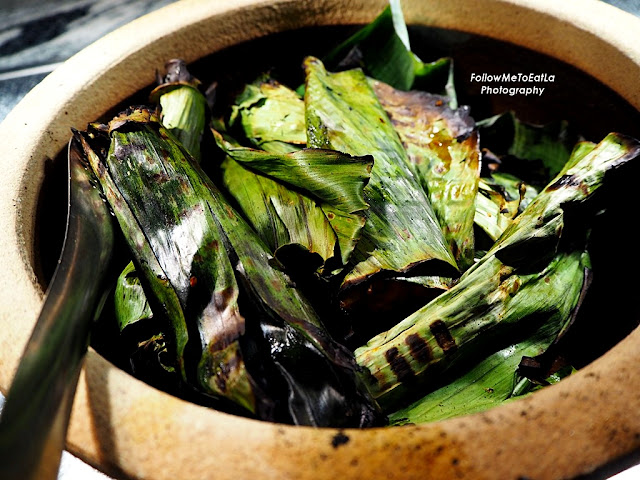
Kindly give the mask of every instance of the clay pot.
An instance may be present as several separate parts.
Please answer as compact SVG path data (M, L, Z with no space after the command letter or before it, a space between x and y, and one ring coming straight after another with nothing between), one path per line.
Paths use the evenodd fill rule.
M635 329L611 349L567 379L536 394L480 414L419 426L343 431L284 426L240 418L191 404L154 389L119 370L90 348L78 388L68 435L68 450L109 474L157 480L192 479L362 479L383 478L414 479L446 478L489 479L568 479L591 471L638 448L640 439L640 332ZM6 392L43 300L43 279L38 276L40 261L35 239L38 206L47 200L41 189L49 164L65 148L71 127L81 128L150 84L167 59L179 56L190 63L233 45L273 33L327 25L362 24L370 21L386 6L384 0L186 0L167 6L114 32L79 53L45 79L9 115L0 127L0 246L0 388ZM543 2L528 0L404 0L404 11L407 23L462 31L516 44L547 55L582 70L620 95L615 104L632 116L640 109L640 41L640 20L597 1ZM598 93L579 91L559 78L555 80L568 97L591 98L587 108L600 105ZM637 316L631 299L618 297L622 315ZM516 59L502 58L503 66Z

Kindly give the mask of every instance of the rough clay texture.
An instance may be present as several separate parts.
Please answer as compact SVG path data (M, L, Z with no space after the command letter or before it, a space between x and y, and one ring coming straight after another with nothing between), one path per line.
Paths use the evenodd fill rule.
M640 446L640 417L627 413L640 411L640 332L634 332L606 355L568 379L533 396L481 414L420 426L352 431L290 427L238 418L189 404L151 388L120 371L90 350L78 389L68 437L68 449L108 473L143 479L334 479L391 478L404 479L466 478L471 479L562 479L585 473ZM180 56L189 62L237 42L274 32L310 25L369 22L386 5L386 1L297 0L184 0L151 14L111 34L72 58L29 94L0 126L0 243L3 247L0 259L0 390L7 390L30 331L37 318L43 295L33 272L33 233L36 203L46 159L54 157L67 144L70 127L82 128L110 107L151 82L154 70L162 68L165 59ZM447 2L408 0L403 3L407 21L478 33L515 43L552 55L576 66L613 88L635 107L640 109L640 47L635 36L640 29L640 20L593 0L556 3L527 0L451 0Z

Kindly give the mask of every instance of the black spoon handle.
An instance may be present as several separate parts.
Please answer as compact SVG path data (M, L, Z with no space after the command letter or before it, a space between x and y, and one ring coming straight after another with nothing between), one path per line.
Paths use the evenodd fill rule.
M7 480L41 480L56 479L79 374L88 343L91 325L104 299L104 281L110 266L114 240L111 215L97 188L93 186L90 171L85 168L82 155L73 140L68 147L69 177L69 194L67 228L61 257L45 298L42 310L23 354L0 417L0 478Z

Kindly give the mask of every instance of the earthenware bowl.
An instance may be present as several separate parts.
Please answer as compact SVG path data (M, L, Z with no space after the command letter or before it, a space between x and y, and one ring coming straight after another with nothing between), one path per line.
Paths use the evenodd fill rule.
M186 402L150 387L118 369L92 349L88 353L75 400L68 437L68 449L110 475L150 479L361 479L376 478L561 479L585 474L640 447L640 331L634 329L638 316L629 268L637 264L623 255L634 248L617 239L610 257L610 288L592 307L608 302L613 310L602 308L602 322L620 319L631 332L623 338L590 340L586 346L607 352L569 378L538 393L484 413L418 426L339 431L278 425L231 416ZM316 45L334 40L322 27L370 22L386 4L383 0L184 0L143 17L98 41L61 66L25 97L0 126L0 328L0 388L6 392L40 308L46 283L41 247L54 239L41 212L54 198L47 181L55 159L68 143L70 127L80 128L149 86L168 58L181 57L190 63L250 40L285 31L298 40L312 36ZM529 0L404 0L404 12L408 23L425 27L421 32L448 39L448 49L470 44L469 64L457 59L466 96L488 111L516 105L533 119L560 113L572 116L593 135L601 135L607 126L637 135L640 104L640 20L595 0L544 2ZM489 46L493 39L528 48L571 66L560 71L546 98L481 97L468 80L469 74L504 70L523 61L518 49L499 50L501 58L473 49L480 35ZM573 81L575 67L602 84ZM554 62L528 65L527 73L556 68ZM634 218L638 202L624 206ZM587 121L590 112L598 112L597 121ZM280 42L281 54L286 54L286 42ZM449 29L459 32L448 38Z

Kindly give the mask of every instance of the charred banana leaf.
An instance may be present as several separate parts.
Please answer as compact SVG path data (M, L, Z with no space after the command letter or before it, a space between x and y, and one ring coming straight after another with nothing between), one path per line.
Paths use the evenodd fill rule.
M167 62L165 75L157 79L158 86L152 91L150 98L153 103L158 105L160 112L160 118L164 126L179 140L195 159L200 160L200 146L205 126L206 112L207 108L205 96L199 90L200 82L190 74L184 61L180 59L174 59ZM121 330L126 326L141 320L151 318L152 313L136 271L133 262L130 262L120 275L115 292L115 312Z
M154 312L161 312L172 324L178 368L185 381L213 396L226 398L262 419L309 425L366 426L379 421L375 405L360 386L354 357L327 335L313 310L292 285L286 275L272 266L272 257L250 228L234 210L186 151L146 109L135 109L116 117L109 125L109 150L101 156L100 138L87 133L81 136L90 163L100 178L102 188L120 224L140 271L154 298L150 299ZM241 314L239 303L240 296L247 300Z
M474 218L475 225L482 229L494 243L518 214L522 212L538 193L536 189L511 175L497 172L487 177L480 178Z
M477 198L474 222L479 227L495 242L511 223L515 217L523 212L530 203L534 200L538 193L537 189L514 176L510 174L497 171L480 179L479 194ZM595 148L595 143L582 141L576 144L570 156L571 162L576 162Z
M559 300L558 307L540 327L527 337L492 354L455 378L422 398L390 415L390 423L394 425L426 423L461 415L479 412L498 405L519 394L523 383L531 383L526 379L519 380L518 367L523 357L535 357L546 351L559 336L565 325L571 322L581 303L580 300L588 288L590 267L588 253L575 252L568 254L558 255L549 266L545 274L532 285L536 295L550 294L553 300ZM580 297L573 306L576 295ZM565 286L571 290L566 292Z
M362 71L350 70L333 74L326 71L320 60L309 57L304 62L307 77L305 98L308 142L309 147L331 149L358 156L373 155L374 163L370 180L364 191L366 201L370 206L361 239L356 246L351 261L354 265L344 279L342 286L343 291L358 284L366 288L366 281L376 274L402 277L426 274L456 276L457 264L448 246L426 194L417 180L401 141Z
M504 192L495 189L482 178L479 183L479 188L474 215L474 223L486 233L490 240L495 242L510 224L517 213L520 200L520 196L516 199L511 198Z
M399 91L382 82L374 80L370 84L400 137L418 177L427 194L449 246L459 266L463 271L473 263L474 253L474 238L473 231L475 204L480 173L480 154L477 130L467 108L450 109L446 102L446 98L420 91Z
M602 184L606 173L637 157L640 152L640 143L617 134L610 134L586 155L578 154L567 163L564 169L516 219L484 257L464 274L457 285L388 331L373 338L364 346L356 350L357 361L370 372L370 391L384 405L392 405L407 400L410 391L433 382L433 375L455 365L469 357L488 354L493 341L510 332L514 324L524 330L558 314L559 306L566 302L571 306L563 311L573 310L579 297L578 289L570 296L567 291L583 283L571 275L554 273L563 255L572 258L572 252L585 250L588 219L595 214L592 204L587 201Z
M41 311L18 365L0 415L0 478L7 480L38 480L56 478L65 441L78 380L94 321L101 312L110 281L115 241L115 224L96 186L96 180L84 163L80 147L72 139L68 148L68 187L69 191L65 239L58 265L46 293Z
M243 332L244 320L238 311L237 300L239 293L232 266L225 251L223 242L215 221L205 214L207 208L193 190L192 181L182 163L170 164L155 152L162 151L168 158L177 157L184 160L182 149L165 134L164 139L150 129L151 116L148 111L136 110L116 118L109 125L109 151L101 158L87 140L87 135L81 137L89 161L100 180L103 191L124 233L136 263L136 267L154 297L153 310L160 308L172 326L178 370L184 379L213 394L228 398L254 413L257 409L252 380L241 363L232 369L223 367L239 355L238 337ZM203 332L199 348L202 352L197 370L185 362L187 343L192 337L191 348L198 337L193 334L199 330ZM193 317L190 335L187 316Z

